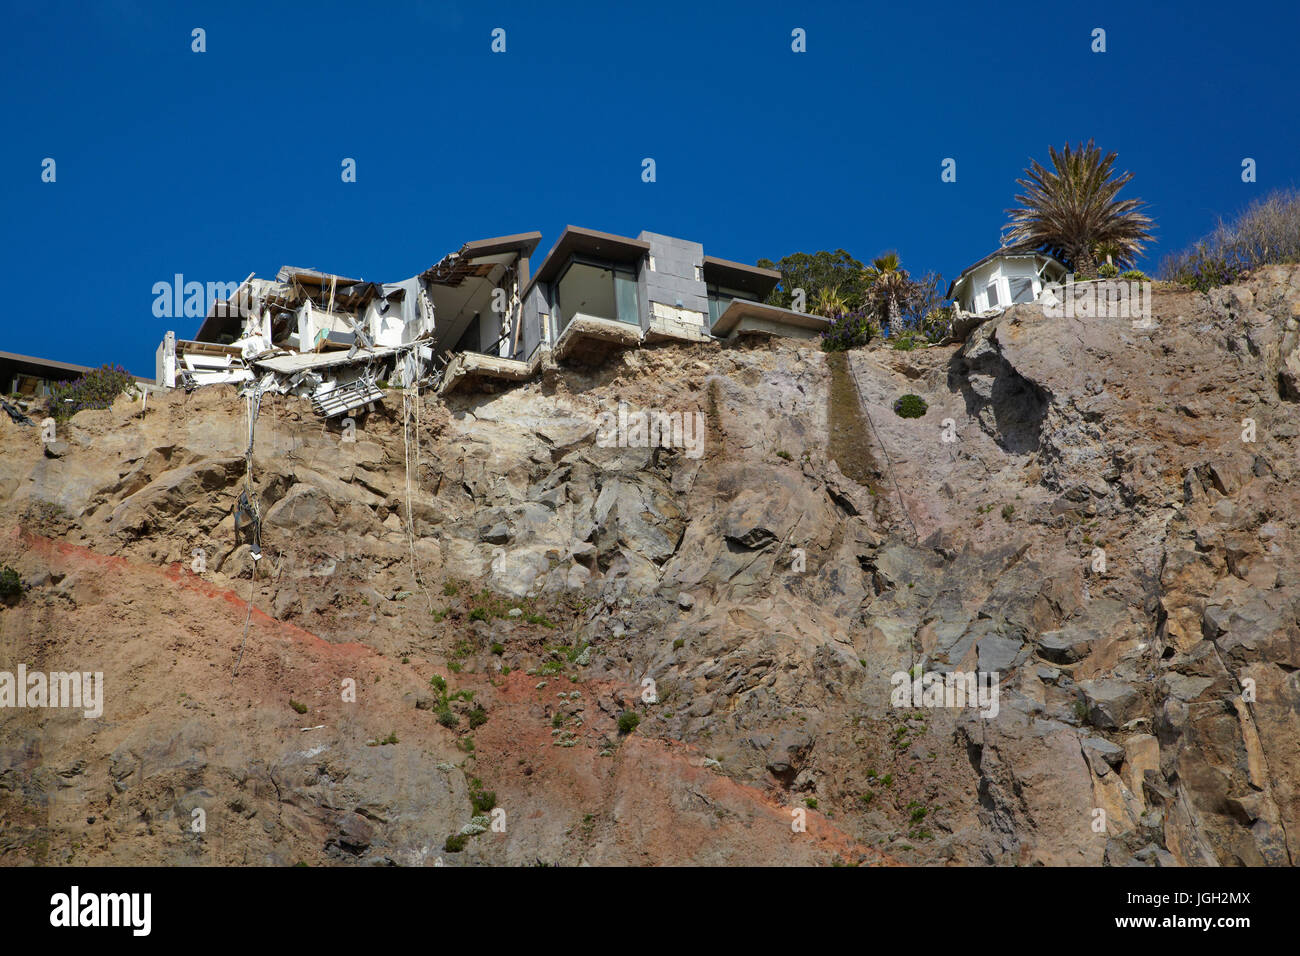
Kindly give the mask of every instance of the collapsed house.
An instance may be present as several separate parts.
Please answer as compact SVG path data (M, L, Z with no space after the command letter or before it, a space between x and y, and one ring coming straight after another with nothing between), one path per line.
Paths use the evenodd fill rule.
M486 389L530 379L548 362L598 363L612 351L663 340L698 342L755 334L812 338L829 326L825 318L761 304L781 278L775 271L705 256L701 244L643 231L636 239L568 226L533 276L528 263L542 236L535 232L469 242L415 277L393 283L374 283L304 268L282 267L274 281L248 277L228 299L213 302L194 340L179 340L169 331L156 353L159 386L192 388L205 385L255 383L257 390L309 396L317 413L329 418L369 406L383 397L382 385L435 387L440 395L459 389Z

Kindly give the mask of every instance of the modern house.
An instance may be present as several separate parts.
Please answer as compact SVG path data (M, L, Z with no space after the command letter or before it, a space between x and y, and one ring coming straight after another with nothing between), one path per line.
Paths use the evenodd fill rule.
M946 298L955 302L963 312L980 313L1016 304L1037 301L1047 283L1064 281L1067 269L1053 257L1030 249L1005 247L986 256L961 272L948 288Z
M525 343L550 348L555 361L597 361L614 348L664 341L702 342L754 332L808 338L829 326L824 318L760 304L780 281L780 273L705 255L701 243L643 231L634 239L568 225L525 290L522 319Z
M6 352L0 352L0 390L6 395L14 396L23 401L49 397L53 385L78 379L95 369L83 366ZM154 384L152 380L140 377L133 377L140 386L150 386Z
M178 340L168 331L157 355L158 382L169 387L261 380L267 388L311 396L320 413L332 417L382 398L377 382L437 384L440 394L525 380L537 374L544 362L598 363L612 350L661 341L702 342L751 334L812 338L829 326L825 318L761 304L781 278L779 272L706 256L701 244L645 231L633 239L569 225L533 275L529 260L542 236L533 232L469 242L420 274L396 283L375 283L307 269L283 267L273 282L249 277L226 299L213 302L194 340Z

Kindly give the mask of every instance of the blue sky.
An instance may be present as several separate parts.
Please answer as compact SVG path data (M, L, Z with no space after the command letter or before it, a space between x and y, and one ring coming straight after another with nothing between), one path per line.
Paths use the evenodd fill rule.
M187 338L199 323L153 316L153 285L181 272L189 281L236 281L292 263L382 282L412 276L467 240L538 229L544 236L535 265L567 223L630 235L645 229L700 241L711 255L743 261L843 247L862 260L894 248L915 274L934 268L949 278L995 246L1020 173L1032 156L1046 161L1047 146L1092 137L1136 177L1124 194L1147 199L1158 230L1146 267L1274 188L1300 183L1300 136L1292 82L1300 4L1277 3L968 3L394 3L377 10L357 3L16 3L4 0L0 74L6 130L0 156L0 211L11 300L0 349L89 365L113 362L152 376L154 350L168 327ZM1256 159L1258 182L1241 182L1242 158ZM1107 52L1090 52L1093 28L1106 29ZM357 160L357 182L340 180L343 157ZM791 52L791 30L806 30L807 53ZM506 29L506 53L491 53L491 31ZM957 182L940 182L945 157L957 161ZM657 182L640 180L644 157L656 159ZM194 27L206 30L206 53L190 51ZM45 157L56 160L56 182L40 181Z

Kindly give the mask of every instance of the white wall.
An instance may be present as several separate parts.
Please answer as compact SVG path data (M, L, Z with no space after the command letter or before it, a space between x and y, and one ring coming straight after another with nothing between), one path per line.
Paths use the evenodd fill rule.
M994 308L1005 308L1012 303L1011 279L1016 278L1029 279L1032 291L1032 300L1036 300L1041 295L1044 282L1058 280L1065 272L1053 261L1043 266L1044 276L1038 274L1039 261L1034 257L996 258L967 276L964 292L958 301L965 311L981 312ZM997 301L993 304L989 291L990 285L996 289Z

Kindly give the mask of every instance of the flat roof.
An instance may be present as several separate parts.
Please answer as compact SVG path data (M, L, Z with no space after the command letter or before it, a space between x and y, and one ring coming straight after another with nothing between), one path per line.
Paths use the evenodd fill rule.
M80 375L93 370L89 367L30 356L0 351L0 361L30 367L32 373L37 373L41 370L75 373Z
M97 370L92 367L46 359L14 353L0 351L0 364L18 366L25 374L69 380ZM153 385L154 379L127 373L136 381ZM63 373L58 375L42 376L46 372Z
M542 234L536 231L513 235L475 240L465 244L460 253L467 258L474 258L487 255L494 255L512 251L524 256L530 256L541 241Z
M549 282L554 279L572 254L583 254L608 261L625 263L639 261L650 249L650 242L568 225L546 257L529 284L529 289L539 281Z
M768 319L787 325L816 330L824 330L829 327L830 321L823 316L741 299L734 299L718 318L711 331L715 335L729 334L742 318L749 316Z
M735 262L711 256L704 255L702 269L705 282L749 292L757 299L765 298L782 278L782 274L775 270Z

